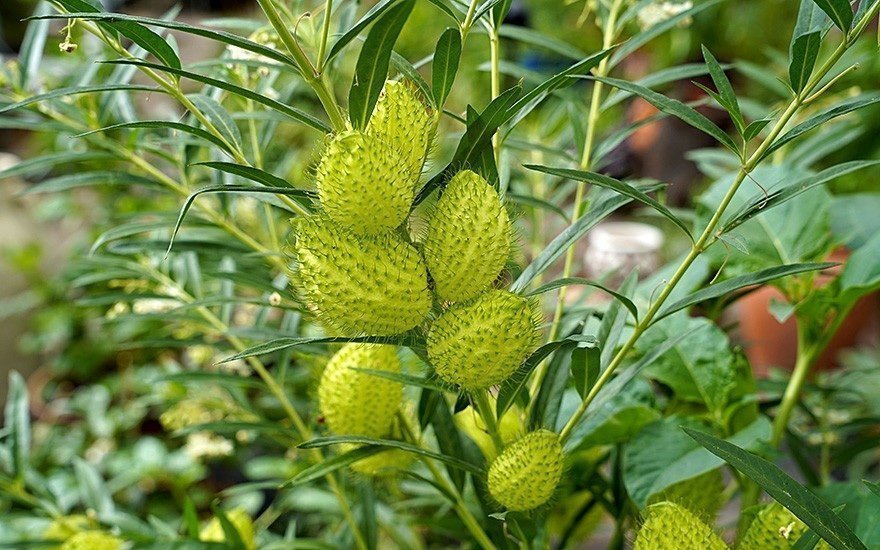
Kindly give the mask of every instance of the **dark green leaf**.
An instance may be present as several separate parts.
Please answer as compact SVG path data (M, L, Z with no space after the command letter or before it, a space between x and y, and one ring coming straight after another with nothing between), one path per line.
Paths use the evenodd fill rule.
M580 49L564 41L541 32L520 26L506 25L502 25L499 30L500 36L533 46L535 46L571 59L578 60L583 60L587 55Z
M666 307L655 317L654 323L678 311L707 300L722 297L736 290L755 285L759 285L770 281L795 274L826 269L835 265L830 263L799 263L769 268L756 272L732 278L725 281L707 286Z
M722 101L721 105L727 110L741 134L744 132L745 126L737 98L732 86L723 69L716 59L706 47L702 46L703 55L719 96Z
M800 93L809 81L818 55L821 42L821 32L812 32L797 37L791 45L791 60L789 68L789 73L790 83L794 91Z
M602 345L601 363L603 367L608 365L611 361L627 323L627 312L622 310L622 301L616 300L604 311L597 336ZM638 269L633 269L620 286L618 294L628 299L634 294L638 281Z
M582 341L571 351L571 371L577 393L583 398L589 393L598 378L600 371L600 360L601 348L597 339L591 338L592 339Z
M697 442L754 481L772 497L789 510L822 538L838 549L868 550L850 528L833 510L811 491L801 485L772 463L733 444L697 430L682 428Z
M766 118L751 122L745 129L743 133L744 140L747 142L753 139L758 136L763 129L772 121L772 119Z
M566 286L575 285L582 285L597 288L607 293L624 305L628 311L632 314L636 323L638 322L638 310L635 304L627 297L597 282L582 278L573 277L569 277L552 281L526 293L527 296L533 296L537 295Z
M831 19L838 28L847 33L852 25L854 16L852 8L849 0L813 0Z
M139 91L146 92L165 93L162 89L155 87L140 85L116 84L109 85L101 85L58 88L48 92L30 97L21 101L0 107L0 114L44 101L57 98L90 93L98 93L120 91L132 92Z
M611 177L593 172L526 164L525 168L553 175L567 179L571 179L588 183L609 189L638 201L652 208L675 224L693 241L693 237L686 224L673 214L663 205L643 192L631 185Z
M525 205L550 211L560 215L566 222L571 223L567 212L558 206L549 201L529 195L523 195L509 192L505 194L505 198L508 202Z
M141 185L149 187L156 187L161 185L154 180L124 172L109 172L100 171L96 172L80 172L49 179L25 189L23 194L51 193L77 188L99 185L118 185L122 186L135 185Z
M0 180L15 176L25 176L40 175L53 167L60 165L64 166L69 164L78 163L107 161L115 159L115 155L100 151L63 151L56 153L50 153L23 160L0 171Z
M183 123L171 121L155 120L149 120L147 121L138 121L115 124L98 129L76 135L75 137L83 137L97 133L101 133L119 129L161 128L190 134L205 140L219 147L230 154L231 151L224 141L220 139L216 136L200 128Z
M4 429L8 443L7 447L12 460L12 469L11 474L19 481L24 480L25 472L30 454L31 432L29 401L26 383L19 373L15 371L10 371L8 377L9 386L4 413Z
M429 2L449 16L452 20L458 24L462 23L455 11L446 4L445 0L428 0Z
M368 26L375 20L388 10L388 9L399 0L383 0L374 6L349 30L342 35L331 47L326 59L325 64L334 58Z
M241 134L237 125L233 119L223 106L216 99L204 94L191 94L188 97L199 110L203 113L222 136L221 142L230 144L223 149L227 150L233 148L240 151L243 147Z
M433 63L432 74L432 85L434 105L438 110L442 108L452 88L458 70L462 47L459 29L449 28L441 36L436 46Z
M611 86L640 96L658 109L679 119L711 136L733 152L738 153L738 147L730 136L709 119L692 108L677 100L672 99L639 85L618 79L595 76L591 78Z
M27 27L19 51L19 86L25 90L29 89L29 80L38 74L40 63L42 59L49 27L49 21L31 21ZM49 14L53 10L49 2L40 2L36 4L34 13L37 17Z
M387 11L374 23L365 40L356 65L355 74L349 94L349 114L352 125L359 130L365 128L371 116L387 77L392 50L399 35L414 6L414 0L403 0Z

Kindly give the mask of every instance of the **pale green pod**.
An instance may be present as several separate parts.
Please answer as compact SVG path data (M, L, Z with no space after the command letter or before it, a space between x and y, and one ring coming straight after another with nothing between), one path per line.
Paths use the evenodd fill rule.
M101 531L82 531L70 537L60 546L60 550L119 550L124 544L123 540L108 533Z
M333 356L325 367L318 388L319 406L320 412L331 432L338 435L352 435L382 438L389 434L396 414L401 407L403 396L403 385L398 382L356 370L361 369L400 373L401 365L394 346L386 345L352 343L346 345Z
M716 469L672 485L650 499L649 504L666 501L675 503L685 507L705 520L712 521L723 503L722 499L724 490L723 475L721 469Z
M551 499L561 479L564 463L564 455L559 436L547 430L538 430L527 435L504 448L500 455L493 460L489 470L487 479L489 492L493 499L510 511L530 511L543 505Z
M421 98L421 94L415 86L405 81L386 81L366 129L367 133L378 138L396 150L403 158L408 176L414 187L417 182L437 128L437 118Z
M792 548L797 541L807 530L807 526L786 508L775 502L763 507L757 514L736 546L738 550L786 550ZM830 548L825 541L821 540L814 548L821 550Z
M322 210L337 224L359 235L375 235L387 232L401 225L409 213L415 190L407 169L406 162L396 150L383 140L358 131L348 131L334 137L327 145L317 169L317 187Z
M646 520L638 531L633 550L681 550L685 549L718 550L727 550L728 546L713 529L697 516L685 507L671 502L661 502L648 507L646 513Z
M507 291L489 290L470 301L454 305L434 321L427 338L427 350L430 361L439 377L445 381L469 390L483 389L501 383L513 374L537 346L540 339L538 312L533 302L527 298Z
M429 224L423 252L428 269L434 281L436 294L445 301L463 301L471 298L492 285L504 267L511 251L511 221L497 191L481 176L469 170L464 170L455 175L449 182L437 203Z
M294 240L290 249L298 267L292 276L295 287L308 307L327 328L337 331L385 336L405 332L423 321L431 309L432 299L428 288L426 268L417 250L396 234L385 234L373 237L358 236L337 226L321 215L294 219Z

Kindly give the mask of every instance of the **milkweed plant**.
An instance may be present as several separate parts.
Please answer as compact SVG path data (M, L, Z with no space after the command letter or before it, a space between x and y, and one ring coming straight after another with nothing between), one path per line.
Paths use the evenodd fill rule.
M44 150L0 172L0 176L37 179L24 193L44 197L91 188L108 213L90 249L72 259L71 289L105 314L95 320L145 378L109 400L138 397L135 421L165 456L137 476L113 464L113 445L53 463L48 427L33 424L24 380L13 372L0 450L0 522L11 543L73 549L221 546L239 548L743 548L868 548L880 545L874 520L880 508L875 445L863 443L861 478L834 481L835 456L872 421L835 430L834 383L815 389L814 364L859 299L880 288L880 238L867 234L830 285L815 285L829 251L845 240L828 229L829 182L878 165L877 159L829 163L828 155L860 138L852 117L880 101L880 90L850 86L852 71L878 56L872 30L880 0L790 0L799 16L777 32L791 33L790 48L771 62L720 63L705 45L700 63L662 67L633 81L624 69L630 56L714 13L722 1L593 0L565 2L570 24L602 43L590 53L557 37L507 23L511 0L258 1L262 18L181 22L176 9L155 19L106 11L92 0L54 0L37 5L20 56L4 64L0 96L3 126L43 135ZM608 168L618 147L648 123L675 118L718 144L694 155L711 183L690 211L665 205L664 181L614 178ZM798 322L798 355L794 370L759 392L745 356L730 339L722 311L760 284L778 287L788 301L774 312ZM575 246L594 226L628 207L677 237L681 254L657 272L583 278ZM567 59L558 69L525 67L512 52L525 47ZM695 78L702 95L686 101L656 91ZM185 40L212 44L218 54L189 64ZM623 108L636 101L654 109L649 120L627 118ZM128 458L138 469L159 450ZM239 473L209 484L219 470ZM147 504L164 491L162 507Z

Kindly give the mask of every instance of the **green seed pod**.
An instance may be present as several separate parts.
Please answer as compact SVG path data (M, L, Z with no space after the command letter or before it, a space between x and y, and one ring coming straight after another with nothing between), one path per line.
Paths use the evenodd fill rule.
M405 163L399 154L381 139L356 131L348 131L333 138L328 145L317 168L317 181L318 193L323 210L335 223L359 235L375 235L389 231L401 225L407 216L414 197L415 189Z
M256 550L255 529L251 517L243 510L237 508L226 512L227 518L237 532L246 550ZM226 542L226 536L219 518L215 517L206 525L201 529L199 536L199 540L205 542Z
M686 549L727 550L728 546L713 529L685 507L669 502L662 502L647 507L647 519L639 530L634 545L634 550L675 550Z
M124 541L108 533L100 531L82 531L70 537L61 545L60 550L117 550L123 547Z
M358 237L334 225L326 217L312 217L294 219L296 236L291 250L299 269L293 276L295 286L307 305L328 329L382 336L402 333L414 327L424 320L431 308L431 296L428 289L426 268L417 250L393 233L374 237Z
M403 387L401 383L356 370L365 369L397 373L401 372L401 365L394 346L352 343L345 346L335 354L327 364L318 387L319 407L321 415L332 432L339 435L354 435L381 438L387 436L391 430L396 413L401 407L403 396Z
M407 172L414 187L420 174L437 126L437 117L427 108L415 86L407 82L387 81L384 86L366 129L367 133L378 138L392 147L402 156L407 167Z
M792 547L807 530L807 526L786 508L775 502L764 507L760 510L737 545L738 550L786 550ZM820 549L830 548L825 541L820 541L815 548Z
M503 268L510 254L511 244L511 223L507 212L496 190L481 176L469 170L464 170L455 175L449 182L432 215L424 245L424 255L427 267L434 280L437 294L440 298L450 301L463 301L473 297L493 283Z
M650 499L649 504L661 502L670 502L684 506L704 520L713 521L722 504L722 497L724 488L723 475L719 468L677 483L667 488Z
M483 389L502 382L512 375L536 347L540 336L538 313L533 303L529 299L506 291L489 290L470 301L453 306L436 319L430 330L427 341L427 349L430 360L438 376L445 381L458 385L467 390Z
M43 538L47 540L60 541L64 541L68 539L79 532L95 529L99 526L94 520L83 514L76 514L72 515L59 517L53 520L43 533Z
M491 464L488 474L488 488L491 496L509 511L528 511L539 507L549 501L556 489L562 475L564 459L563 451L558 434L543 429L528 434L505 448Z

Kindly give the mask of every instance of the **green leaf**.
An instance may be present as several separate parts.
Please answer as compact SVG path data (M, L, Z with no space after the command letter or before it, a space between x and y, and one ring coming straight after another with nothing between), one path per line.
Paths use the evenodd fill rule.
M444 0L428 0L429 2L442 11L447 15L456 23L460 25L461 22L459 17L453 9L448 6Z
M289 337L277 339L248 348L223 360L220 364L256 356L268 354L287 349L315 344L342 343L356 342L365 343L390 344L409 347L418 343L406 337L397 338L382 336L358 336L356 337Z
M806 85L810 78L818 55L821 42L821 33L817 32L812 32L797 37L791 45L791 60L789 68L789 73L790 83L793 89L796 93L800 93Z
M58 88L45 93L36 95L20 101L0 107L0 114L52 99L84 94L120 91L133 92L138 91L154 93L166 93L162 89L155 87L140 85L118 84L112 84L110 85L101 85Z
M692 241L694 240L686 224L656 200L633 186L611 177L593 172L549 167L537 165L525 164L525 168L564 178L588 183L609 189L638 201L652 208L665 217L682 230Z
M777 139L768 149L761 158L765 158L784 145L796 139L807 132L823 125L827 122L833 119L849 113L875 104L880 102L880 94L873 93L871 94L865 94L842 102L834 106L815 115L806 121L799 124Z
M676 312L705 301L725 296L736 290L766 283L784 277L806 272L823 270L836 265L832 263L798 263L788 265L773 267L733 278L707 286L670 305L666 306L655 318L654 323Z
M658 70L640 79L635 81L635 83L648 88L653 88L685 79L689 79L707 74L709 70L705 64L697 63L690 63ZM617 90L608 95L601 107L601 111L606 111L611 107L632 96L633 94L623 91ZM721 65L722 70L729 68L729 65Z
M597 336L603 347L601 354L601 365L607 366L611 361L627 323L627 313L621 309L623 302L616 299L603 313ZM634 294L638 280L638 271L634 268L620 285L619 294L629 299Z
M730 136L709 119L692 108L677 100L669 98L645 87L619 79L595 76L591 78L608 85L638 95L660 110L678 118L689 125L711 136L733 152L738 153L738 147Z
M223 140L212 134L200 128L183 123L171 121L155 120L148 120L146 121L138 121L115 124L73 136L77 138L88 136L93 134L106 132L118 129L135 129L152 128L167 129L186 133L198 137L219 147L228 153L232 152Z
M852 531L848 525L826 504L810 490L804 487L772 463L733 444L697 430L683 428L685 432L693 438L701 445L757 483L772 497L789 510L822 538L838 549L867 550L865 546Z
M432 69L432 87L434 104L437 109L442 109L451 90L458 70L462 47L459 29L448 28L441 36L436 45Z
M187 535L191 538L197 540L199 537L199 530L200 532L198 516L195 505L189 495L185 495L184 500L183 520Z
M195 163L191 166L205 166L226 173L242 177L249 180L256 182L268 187L291 190L299 192L293 196L309 197L311 195L306 191L293 189L288 181L280 177L260 169L249 166L227 162L213 161Z
M105 517L111 515L114 511L115 506L113 501L111 492L98 472L92 465L78 457L73 457L73 468L79 488L81 499L85 506L94 510L98 513L99 517Z
M434 452L406 442L358 436L333 436L317 438L301 443L298 447L304 449L319 448L339 444L349 444L373 446L380 448L389 448L402 450L409 453L435 460L476 475L481 475L481 470L473 465L460 459Z
M383 0L374 6L350 29L341 36L333 45L330 49L324 64L327 64L334 58L368 26L395 4L399 0Z
M414 0L403 0L391 8L376 21L366 37L358 59L352 84L349 94L349 114L352 125L357 129L365 128L371 116L387 77L392 50L399 35L414 6Z
M845 33L847 33L852 25L854 16L852 8L849 0L813 0L831 19L837 27Z
M550 52L575 60L581 60L588 56L582 50L564 41L541 32L524 27L509 25L502 25L499 30L500 36L532 46L545 49Z
M27 467L30 453L31 433L30 413L27 386L24 380L18 372L10 371L8 376L9 386L4 412L4 430L7 441L7 448L12 460L12 469L11 474L19 481L24 480L26 467Z
M270 98L264 95L233 84L229 82L189 71L177 69L143 61L127 59L107 61L103 63L112 64L133 65L139 67L152 69L170 73L221 89L243 97L270 108L310 127L328 134L332 130L328 125L309 114Z
M600 372L600 360L601 348L598 341L594 338L588 337L582 341L571 351L571 371L576 390L583 399L594 386Z
M562 217L565 222L570 223L570 220L567 212L555 204L549 201L529 195L525 195L507 192L504 197L508 202L518 204L529 206L542 209L553 212Z
M636 379L619 393L612 397L605 406L589 415L579 429L577 434L580 449L594 448L601 445L609 445L627 441L641 433L645 427L657 421L661 416L657 409L650 383L643 379Z
M206 115L206 116L223 137L220 141L224 141L239 151L243 149L242 138L240 131L237 125L225 108L216 99L204 94L190 94L188 97L199 110ZM224 150L229 150L230 147L224 147Z
M636 323L638 322L638 310L635 304L627 297L597 282L582 278L572 277L568 277L555 280L526 293L525 296L534 296L560 288L572 285L582 285L597 288L607 293L620 302L632 315Z
M98 23L104 30L116 31L128 38L145 50L151 53L165 65L172 68L181 69L181 63L179 58L172 47L160 35L137 23L127 20L110 23ZM70 12L97 13L101 11L84 0L52 0Z
M722 101L721 105L726 109L740 133L744 133L745 126L736 95L730 82L721 66L708 49L703 44L702 52L708 68L711 77L716 87L718 94Z
M751 122L743 131L743 139L747 142L757 137L770 122L772 122L772 119L766 118Z
M864 295L880 287L880 234L876 234L866 243L854 251L847 261L840 278L840 285L841 299L847 302L852 302Z
M27 27L19 51L19 86L26 91L29 87L29 82L32 78L37 76L42 59L49 28L49 21L31 21ZM37 2L34 13L37 17L48 14L54 10L49 2Z
M219 507L216 503L212 503L211 507L214 515L219 521L224 537L224 542L232 548L247 548L242 539L242 537L237 528L232 522L225 511Z
M75 188L86 187L98 185L111 185L118 186L141 185L149 187L160 187L159 183L151 179L123 172L116 172L102 171L90 172L86 171L57 177L45 180L38 184L25 189L22 194L27 195L41 193L54 193Z
M64 166L75 163L110 161L116 159L116 155L100 151L63 151L55 153L50 153L23 160L0 171L0 180L15 176L27 176L38 175L58 165Z

